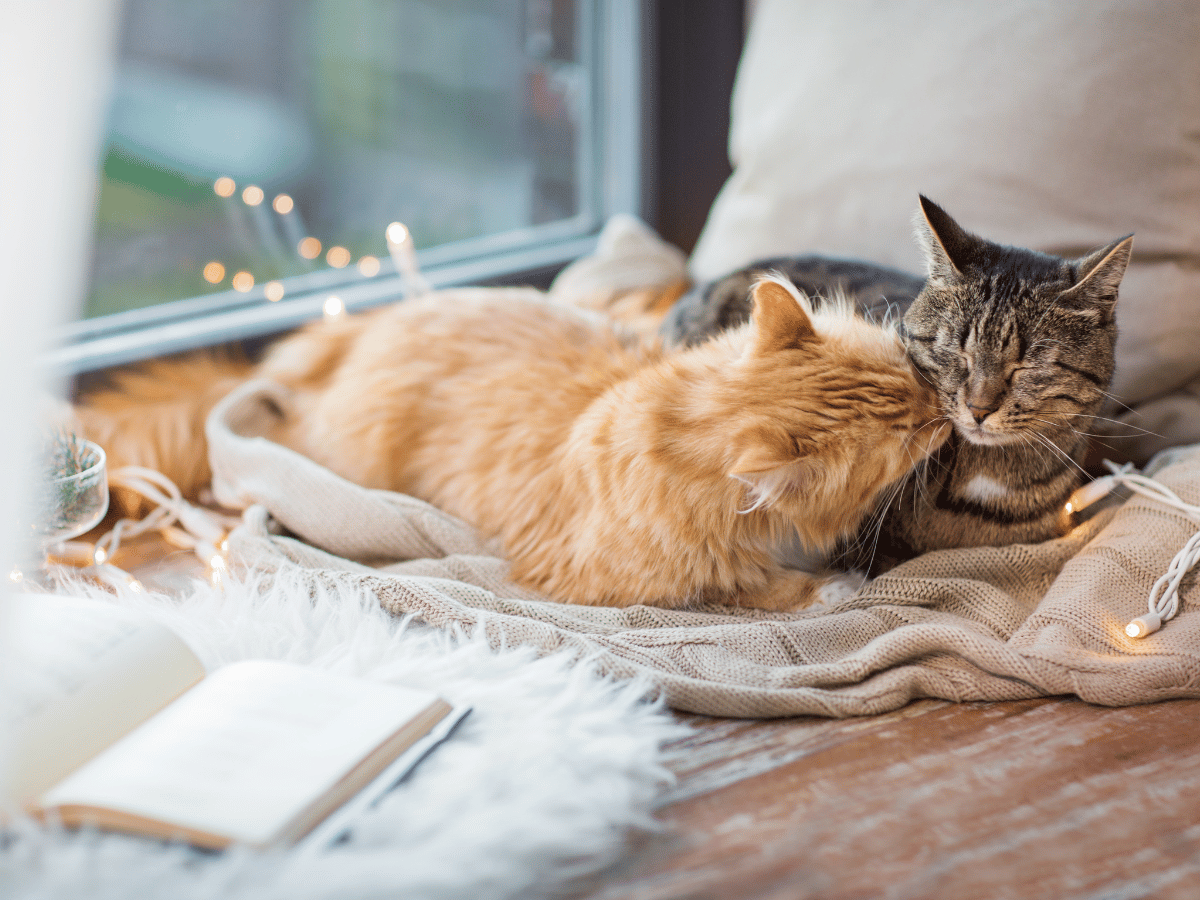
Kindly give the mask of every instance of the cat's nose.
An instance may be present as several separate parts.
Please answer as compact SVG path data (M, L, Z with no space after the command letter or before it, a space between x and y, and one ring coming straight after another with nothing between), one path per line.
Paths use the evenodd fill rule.
M977 425L981 425L986 418L999 407L993 406L987 407L968 404L968 408Z

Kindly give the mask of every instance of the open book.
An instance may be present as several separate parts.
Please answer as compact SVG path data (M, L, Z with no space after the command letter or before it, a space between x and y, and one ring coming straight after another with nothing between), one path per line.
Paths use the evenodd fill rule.
M14 594L0 611L0 801L39 815L55 815L68 825L88 824L219 848L235 842L263 847L297 842L350 800L357 810L391 786L466 714L428 692L336 675L285 663L259 660L230 664L205 677L203 666L179 636L145 616L104 602L47 595ZM344 812L319 829L335 839L346 825Z

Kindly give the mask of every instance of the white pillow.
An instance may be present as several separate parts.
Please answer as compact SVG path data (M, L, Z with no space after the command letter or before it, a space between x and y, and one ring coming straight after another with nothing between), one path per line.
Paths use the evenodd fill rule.
M759 0L742 58L733 97L730 148L734 171L713 206L688 268L702 282L765 256L783 253L821 252L870 260L923 274L921 257L910 234L919 192L943 205L966 229L993 240L1073 257L1135 231L1134 255L1118 301L1119 346L1114 393L1128 404L1163 394L1200 374L1200 2L1183 0Z

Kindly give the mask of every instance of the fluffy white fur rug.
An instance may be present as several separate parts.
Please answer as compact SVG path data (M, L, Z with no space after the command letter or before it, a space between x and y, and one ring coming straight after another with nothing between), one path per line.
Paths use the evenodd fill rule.
M379 609L374 599L331 586L310 597L308 583L284 574L269 582L246 578L217 591L199 582L182 600L123 591L114 599L95 588L76 591L149 611L187 641L209 669L244 658L276 658L374 679L433 689L451 701L474 707L452 738L427 757L405 781L362 819L350 841L321 852L257 854L240 848L217 855L116 834L66 831L23 821L0 833L0 896L7 898L256 898L494 898L543 896L614 861L632 828L654 826L647 810L670 777L662 765L661 744L684 733L659 704L646 702L646 684L605 681L587 664L559 656L539 659L522 648L493 652L483 642L394 619Z

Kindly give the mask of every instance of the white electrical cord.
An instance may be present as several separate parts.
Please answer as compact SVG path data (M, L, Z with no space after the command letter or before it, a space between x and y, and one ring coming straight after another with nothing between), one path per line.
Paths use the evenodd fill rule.
M124 466L109 473L109 485L133 491L156 504L155 508L141 520L122 518L96 542L92 555L93 566L98 574L110 576L119 575L133 585L135 581L107 561L116 554L123 538L136 536L151 530L159 530L165 539L176 546L191 550L208 566L214 583L218 583L226 565L221 545L229 530L239 523L239 519L195 506L185 500L177 486L166 476L154 470L136 466Z
M1200 559L1200 529L1184 545L1172 560L1166 572L1152 586L1148 600L1148 612L1126 624L1125 633L1132 638L1143 638L1158 630L1164 622L1176 615L1180 605L1179 588L1184 578ZM1086 508L1119 486L1123 486L1135 493L1161 502L1182 512L1200 526L1200 507L1186 503L1167 487L1154 479L1134 472L1132 463L1119 466L1106 459L1105 464L1111 473L1082 486L1072 495L1066 507L1068 513L1076 512Z

